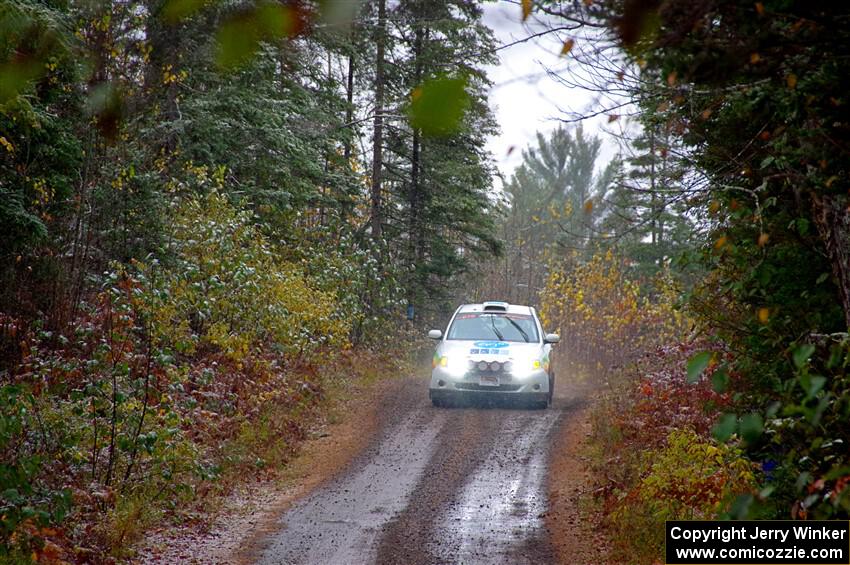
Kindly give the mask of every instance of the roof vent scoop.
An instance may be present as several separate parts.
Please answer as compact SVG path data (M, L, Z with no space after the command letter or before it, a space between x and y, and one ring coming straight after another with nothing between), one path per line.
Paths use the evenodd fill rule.
M508 308L509 304L507 302L493 301L483 302L483 311L497 311L506 312Z

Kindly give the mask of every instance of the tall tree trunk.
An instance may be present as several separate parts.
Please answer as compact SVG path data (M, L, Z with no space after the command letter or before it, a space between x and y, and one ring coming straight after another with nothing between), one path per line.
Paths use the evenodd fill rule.
M386 0L378 0L378 25L376 31L376 57L374 125L371 194L371 227L373 240L379 242L382 238L382 177L384 100L386 24Z
M345 142L344 149L344 156L347 168L349 165L352 154L353 134L353 125L351 125L353 121L354 106L353 102L354 90L355 62L355 56L353 46L352 50L348 57L347 74L346 101L346 113L345 122L350 130L349 135Z
M330 170L331 158L331 151L336 151L331 149L326 149L323 170L325 174L319 189L320 193L319 226L326 226L326 204L328 193L332 191L328 186L328 174ZM332 60L332 54L329 48L326 52L326 68L327 94L330 99L334 94Z
M420 181L420 158L421 146L420 133L418 129L414 129L412 137L411 160L411 172L408 196L409 213L408 222L408 259L412 265L416 264L420 256L419 250L423 246L421 230L422 231ZM419 282L415 275L416 266L414 266L408 289L408 295L409 299L413 298L415 287Z
M159 0L149 0L149 15L147 19L145 32L150 44L150 58L144 75L144 88L149 99L148 106L153 107L159 102L161 110L160 122L171 123L179 120L178 93L178 84L174 80L163 86L164 73L167 68L173 73L177 73L179 66L179 26L165 23L160 15L166 2ZM162 149L169 160L178 143L176 128L165 127L166 135L160 142Z
M351 161L353 153L353 147L355 130L353 125L354 117L354 89L355 67L356 63L354 47L352 44L351 51L348 56L347 74L345 124L348 129L344 144L344 169L347 173L351 171ZM340 195L341 199L341 213L344 218L348 218L353 214L354 208L354 202L347 193Z
M657 251L656 246L658 242L657 235L657 220L658 222L657 205L656 178L656 148L654 131L650 130L650 135L650 194L651 234L651 242L653 249Z
M850 201L846 196L837 194L819 194L812 191L813 215L820 237L824 244L832 267L832 273L837 281L839 295L845 316L845 324L850 330L850 212L848 208Z
M408 198L409 209L408 228L408 257L411 267L410 278L408 284L408 303L413 304L416 300L417 291L421 288L421 281L417 274L417 269L424 257L424 240L422 216L422 199L420 181L421 132L418 128L414 128L412 134L411 163L411 171ZM415 35L413 51L414 59L414 84L417 85L421 81L422 67L423 28L417 24Z

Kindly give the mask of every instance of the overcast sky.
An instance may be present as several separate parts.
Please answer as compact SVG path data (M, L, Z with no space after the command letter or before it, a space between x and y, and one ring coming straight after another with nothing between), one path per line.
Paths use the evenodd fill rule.
M563 57L559 54L565 40L575 39L577 51L583 38L563 33L551 33L498 51L500 64L486 68L493 84L490 96L490 103L501 128L501 135L490 139L488 146L495 158L499 169L507 180L521 161L522 148L535 141L537 131L548 132L560 125L558 119L566 117L565 111L584 112L591 108L599 108L593 96L584 89L565 86L547 75L546 68L565 74L575 72L575 64L570 64L570 55ZM484 23L494 30L498 44L506 45L547 29L550 24L533 15L523 24L519 5L502 1L484 4ZM604 139L602 161L606 162L616 154L616 143L604 130L607 126L607 115L584 120L583 127L587 133L595 133Z

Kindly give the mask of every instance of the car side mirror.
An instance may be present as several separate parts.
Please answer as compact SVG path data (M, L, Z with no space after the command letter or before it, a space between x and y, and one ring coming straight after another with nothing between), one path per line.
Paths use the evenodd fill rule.
M433 329L428 332L428 338L435 340L438 340L442 338L442 331L438 329Z
M559 343L560 339L560 335L553 333L549 333L545 335L544 342L547 343L554 344Z

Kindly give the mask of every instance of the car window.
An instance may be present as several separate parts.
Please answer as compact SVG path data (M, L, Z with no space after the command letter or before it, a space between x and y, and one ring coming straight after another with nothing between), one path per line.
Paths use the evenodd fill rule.
M536 325L531 315L482 312L467 312L458 314L452 323L447 335L447 340L496 340L514 342L538 342L538 335Z

